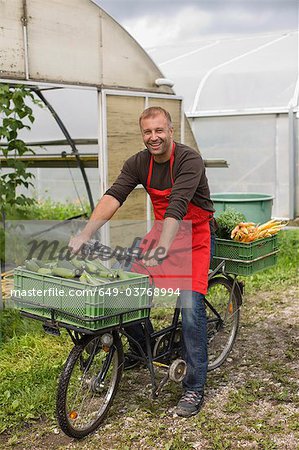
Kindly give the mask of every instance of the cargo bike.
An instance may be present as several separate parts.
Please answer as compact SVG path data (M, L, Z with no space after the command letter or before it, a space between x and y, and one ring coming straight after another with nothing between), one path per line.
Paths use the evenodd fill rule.
M186 365L181 356L181 330L179 298L177 299L170 325L153 333L149 333L149 318L153 300L153 289L150 285L150 276L131 273L127 280L112 281L109 286L113 295L103 295L99 292L80 282L31 272L19 266L15 271L14 277L15 289L25 290L34 287L44 292L56 290L64 294L60 297L45 295L41 298L13 298L15 305L20 310L23 316L43 321L44 331L59 336L61 327L66 329L74 344L61 373L58 384L56 407L57 419L62 430L69 436L80 439L95 431L104 420L112 404L122 377L124 363L123 336L132 345L138 348L141 356L135 356L149 369L151 384L152 398L156 398L167 381L181 382L186 372ZM275 236L246 244L216 238L215 252L209 275L208 292L205 299L207 318L208 352L209 359L208 370L216 369L225 361L234 344L238 330L244 283L238 279L239 275L249 275L275 264L277 255L277 238ZM143 323L146 341L146 352L126 331L126 326L135 323ZM76 296L76 303L70 293L75 289L82 292L82 296ZM134 249L128 249L126 255L131 258L135 257ZM157 381L156 371L164 372L161 381ZM71 302L65 302L65 298L69 298Z

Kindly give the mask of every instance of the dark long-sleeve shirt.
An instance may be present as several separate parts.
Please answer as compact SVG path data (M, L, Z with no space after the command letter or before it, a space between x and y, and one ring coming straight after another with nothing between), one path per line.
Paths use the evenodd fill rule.
M199 153L186 145L176 143L174 158L173 173L174 184L171 183L170 162L158 163L154 161L150 187L159 190L163 190L172 187L169 203L164 217L171 217L181 221L186 214L189 202L206 210L213 212L213 204L210 198L210 193L203 160ZM138 184L142 184L146 188L147 179L148 175L151 155L149 151L146 149L130 157L124 164L120 174L114 183L106 192L106 194L113 196L122 204L126 199L129 194Z

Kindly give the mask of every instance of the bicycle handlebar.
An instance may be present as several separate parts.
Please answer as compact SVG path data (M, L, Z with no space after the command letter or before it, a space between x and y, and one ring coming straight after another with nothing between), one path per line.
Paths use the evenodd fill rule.
M83 255L88 258L91 257L97 257L105 261L106 260L114 257L116 260L121 261L131 259L143 259L139 248L137 247L131 248L127 247L121 248L116 247L115 249L107 245L102 244L96 240L91 240L83 245L82 250Z

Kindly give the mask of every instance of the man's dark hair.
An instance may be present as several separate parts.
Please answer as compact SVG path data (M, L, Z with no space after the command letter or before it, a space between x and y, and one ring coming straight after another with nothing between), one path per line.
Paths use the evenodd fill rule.
M167 120L169 128L173 128L172 120L170 115L168 111L161 107L157 106L153 106L148 108L143 111L139 118L139 124L141 128L141 121L149 117L153 117L159 114L160 114L164 115Z

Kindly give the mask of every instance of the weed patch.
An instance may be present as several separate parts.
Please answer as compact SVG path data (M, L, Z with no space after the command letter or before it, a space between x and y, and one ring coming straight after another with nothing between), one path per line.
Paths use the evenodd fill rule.
M58 340L49 336L36 334L27 334L22 336L16 336L2 346L1 351L0 370L1 374L0 385L0 429L2 433L6 428L17 427L32 419L37 419L44 415L51 418L54 417L54 409L57 381L62 365L70 348L69 341L65 338Z

